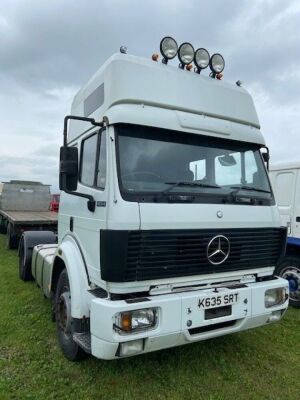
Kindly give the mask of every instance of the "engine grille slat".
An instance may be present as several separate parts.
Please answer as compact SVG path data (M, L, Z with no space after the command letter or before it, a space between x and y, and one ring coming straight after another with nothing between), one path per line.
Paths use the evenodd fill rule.
M282 228L250 228L250 229L198 230L129 231L128 237L127 258L125 276L125 281L169 278L190 275L197 275L227 271L244 270L252 268L260 268L276 265L284 247L286 231ZM207 245L216 235L224 235L230 241L230 255L221 265L212 265L207 258Z

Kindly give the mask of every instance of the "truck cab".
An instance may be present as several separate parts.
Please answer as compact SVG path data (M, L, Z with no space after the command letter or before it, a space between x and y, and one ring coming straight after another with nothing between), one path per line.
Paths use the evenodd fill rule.
M274 275L274 269L285 248L286 228L282 226L262 154L266 148L252 99L244 88L218 80L213 68L211 78L193 72L183 64L184 58L180 57L180 68L159 62L121 53L111 57L74 98L70 116L65 118L64 145L61 150L61 195L58 222L58 244L39 243L39 236L23 237L20 249L20 268L29 269L46 296L53 299L59 342L64 353L72 361L89 352L100 359L111 359L135 355L232 333L279 321L288 307L288 282Z
M270 177L283 225L287 226L288 231L287 246L285 256L281 258L277 268L276 273L288 280L290 288L290 303L295 307L300 308L300 162L288 162L274 165L270 167Z

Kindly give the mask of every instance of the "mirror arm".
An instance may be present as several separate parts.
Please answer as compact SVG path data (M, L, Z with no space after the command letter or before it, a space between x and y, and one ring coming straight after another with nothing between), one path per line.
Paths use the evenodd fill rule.
M103 123L101 122L96 122L95 119L91 118L68 115L64 117L64 121L63 140L63 147L67 149L67 135L68 121L71 120L78 120L88 122L95 126L103 127ZM87 204L88 208L89 211L93 212L95 211L96 203L94 197L90 195L71 191L64 189L65 193L73 195L78 197L87 198L88 200ZM66 179L66 175L63 178L65 182Z
M67 190L64 190L65 193L73 195L78 197L87 198L88 200L87 204L88 208L89 211L94 212L96 207L96 203L94 197L90 195L76 192L70 191L66 189Z
M103 127L103 122L96 122L94 118L80 117L81 116L66 115L64 119L63 141L63 146L66 147L67 145L67 133L68 121L71 120L78 120L88 122L95 126Z

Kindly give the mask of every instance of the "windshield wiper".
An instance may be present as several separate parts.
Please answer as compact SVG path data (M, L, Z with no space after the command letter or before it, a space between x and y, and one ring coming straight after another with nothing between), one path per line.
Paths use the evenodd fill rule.
M165 184L167 184L171 185L171 186L161 192L161 194L165 194L171 191L173 188L181 186L197 187L208 188L220 188L220 186L216 185L202 183L197 181L179 181L177 182L165 182Z
M255 187L244 185L240 185L242 186L232 186L229 188L235 189L237 190L233 192L237 193L240 190L257 191L258 192L269 193L270 195L271 191L263 189L262 189Z

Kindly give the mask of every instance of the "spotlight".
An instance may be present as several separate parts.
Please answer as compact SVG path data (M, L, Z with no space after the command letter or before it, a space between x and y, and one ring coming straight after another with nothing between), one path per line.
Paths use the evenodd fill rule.
M215 78L217 74L219 74L223 71L225 66L225 62L223 56L220 54L216 53L212 55L210 59L209 65L212 72L212 77Z
M200 48L195 51L194 62L196 66L197 67L196 72L200 74L201 70L207 68L209 64L210 60L210 56L207 50L203 48Z
M186 42L180 45L178 52L178 57L180 61L181 64L178 66L183 69L185 65L187 65L191 63L193 61L194 57L194 49L192 45L190 43Z
M178 46L176 40L171 37L167 36L162 39L160 43L160 51L163 57L162 63L167 64L169 60L173 59L177 54L178 50Z

